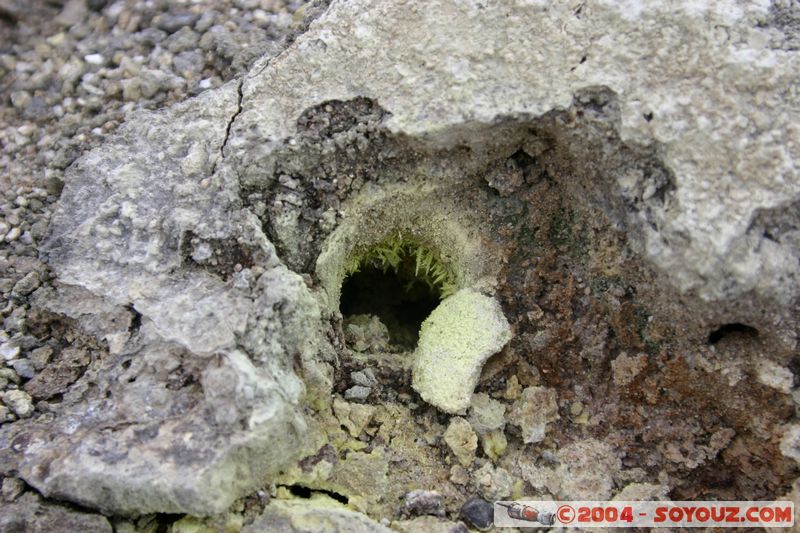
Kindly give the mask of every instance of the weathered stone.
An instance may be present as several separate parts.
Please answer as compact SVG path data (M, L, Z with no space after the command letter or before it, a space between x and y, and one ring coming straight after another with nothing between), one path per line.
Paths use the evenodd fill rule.
M340 398L335 398L333 404L334 413L341 425L345 426L352 437L358 437L370 422L377 408L373 406L345 402Z
M470 404L469 421L474 430L480 435L495 430L501 430L505 425L505 406L499 402L493 399L486 393L478 393L473 395Z
M39 275L36 271L32 271L27 274L14 285L12 292L13 295L19 297L26 296L33 292L37 288L38 288L41 282Z
M291 367L292 353L310 362L318 347L319 312L301 277L282 267L252 214L232 207L236 199L235 181L217 167L229 122L239 108L237 82L161 113L145 113L128 123L103 148L87 154L71 169L45 249L61 284L57 290L42 290L35 305L76 319L88 331L107 342L112 357L92 357L75 365L64 353L25 386L37 398L64 393L63 415L47 426L5 426L0 433L2 447L22 433L33 447L7 451L23 478L43 494L116 513L181 512L203 515L222 512L233 500L258 485L297 453L297 444L306 424L296 406L304 389ZM218 276L235 264L197 265L183 253L182 243L194 239L207 242L216 255L257 262L261 275L249 288L229 286ZM309 388L326 381L309 362L307 381Z
M390 533L391 530L370 519L366 515L350 510L339 504L327 498L317 498L309 500L272 500L262 514L254 523L244 528L242 533L259 533L265 531L278 531L290 533Z
M477 448L477 436L470 425L464 418L458 417L454 417L451 421L447 429L444 434L444 440L460 463L465 467L469 467L474 459L475 452Z
M474 480L475 488L487 501L494 501L507 499L510 495L513 487L514 481L508 471L500 467L494 468L491 463L487 462L479 469L474 472Z
M649 483L630 483L614 496L613 500L624 501L636 501L663 500L668 498L669 489L667 486Z
M500 429L497 430L489 431L480 436L481 446L484 452L491 460L496 461L504 454L507 448L508 442L504 432Z
M529 464L522 465L522 475L533 487L549 491L553 496L565 500L607 499L611 497L614 484L613 478L621 469L621 462L611 446L595 439L588 439L573 443L559 450L556 454L558 463L554 468Z
M494 524L494 509L493 504L479 497L474 497L467 501L462 507L459 514L470 524L476 528L483 531L487 530Z
M539 442L544 439L548 423L558 419L558 409L555 390L544 387L529 387L524 389L519 400L512 405L508 415L508 420L514 425L518 426L522 430L523 441L527 444Z
M5 477L2 482L2 497L5 502L13 502L24 490L25 485L23 481L18 478L12 477Z
M463 289L443 301L422 324L413 369L413 386L425 401L448 413L463 413L470 404L471 397L484 363L492 355L498 352L511 337L509 325L497 301L470 289Z
M403 511L409 515L429 515L444 516L445 512L443 498L441 494L435 491L419 490L415 490L405 494L404 501Z
M13 502L4 504L3 510L0 514L0 531L33 531L45 533L53 533L65 531L81 531L103 533L112 533L112 527L106 518L100 515L77 511L54 503L43 502L41 498L31 492L27 492Z
M619 386L625 386L631 383L635 378L647 365L647 356L644 354L639 354L635 356L629 356L623 352L611 362L614 383Z
M431 516L420 516L409 520L398 520L391 523L392 530L404 533L469 533L469 529L461 522L453 522L442 518Z
M34 411L34 406L30 395L24 391L18 390L10 390L3 393L2 398L3 401L15 415L21 418L26 418L31 416Z

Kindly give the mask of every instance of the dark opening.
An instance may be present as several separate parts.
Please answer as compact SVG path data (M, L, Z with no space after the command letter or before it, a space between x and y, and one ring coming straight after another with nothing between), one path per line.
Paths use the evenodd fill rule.
M346 505L349 501L348 497L339 493L322 489L311 489L311 488L299 485L290 485L288 488L290 493L295 496L301 498L310 498L315 493L319 493L324 494L341 503Z
M440 302L439 290L416 277L414 266L401 264L396 273L391 269L382 269L371 266L363 266L360 270L346 279L342 287L340 309L343 316L362 314L376 315L388 329L391 343L406 349L413 349L417 344L421 324Z
M759 334L758 330L754 327L739 323L724 324L710 333L708 339L709 344L715 344L727 337L734 335L751 338L756 338Z

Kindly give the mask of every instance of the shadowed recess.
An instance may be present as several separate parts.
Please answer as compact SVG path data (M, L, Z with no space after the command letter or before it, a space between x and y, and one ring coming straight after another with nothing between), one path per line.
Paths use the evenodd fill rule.
M347 278L342 287L340 310L344 317L360 314L376 315L388 329L391 343L410 349L415 348L418 338L420 325L440 302L440 294L437 288L433 287L413 276L413 269L400 268L397 272L391 269L383 269L368 265Z

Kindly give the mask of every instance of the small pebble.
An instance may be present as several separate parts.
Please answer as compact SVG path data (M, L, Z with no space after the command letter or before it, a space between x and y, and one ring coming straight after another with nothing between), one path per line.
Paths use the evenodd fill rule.
M22 381L16 371L11 368L0 368L0 380L4 380L6 383L11 382L15 384L18 384Z
M34 407L31 396L26 392L19 390L6 391L3 397L3 401L15 415L21 418L26 418L31 416L34 411Z
M357 385L346 390L344 395L346 400L364 400L368 397L371 392L371 388L359 385Z
M5 237L5 241L10 243L11 242L16 241L20 236L22 232L20 228L21 227L14 227L7 233Z
M38 273L35 271L31 271L16 283L12 291L12 295L19 297L28 295L38 288L41 282Z
M200 16L199 14L188 12L184 12L180 13L167 13L159 16L154 19L156 26L160 29L168 33L173 33L185 26L192 26L199 20Z
M19 376L25 379L31 379L36 375L36 371L31 361L27 359L18 359L8 363L14 368L14 369Z
M0 344L0 355L4 360L8 361L17 358L20 352L19 346L8 343Z
M43 346L34 350L29 354L28 353L28 358L33 365L36 370L42 370L50 361L50 359L53 355L53 349L48 346Z
M479 497L473 497L464 504L460 511L461 517L474 527L482 531L486 531L493 526L494 518L494 509L493 504L486 501Z
M352 382L358 385L365 387L370 388L377 384L377 380L374 375L374 374L370 368L360 371L356 371L351 373L351 378Z
M105 61L104 55L98 54L89 54L84 57L85 62L92 65L102 65Z
M21 479L13 477L5 477L3 480L1 489L3 500L10 503L14 501L24 490L25 484Z
M404 509L407 514L416 516L421 515L445 516L445 512L443 496L439 493L435 491L418 490L414 490L405 495Z

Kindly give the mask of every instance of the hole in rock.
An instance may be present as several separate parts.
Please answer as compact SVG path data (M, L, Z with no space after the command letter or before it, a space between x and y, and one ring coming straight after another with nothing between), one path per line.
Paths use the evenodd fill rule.
M724 324L710 333L708 339L708 343L713 345L724 339L735 335L742 338L755 339L759 334L758 330L754 327L739 323Z
M300 485L292 485L287 487L290 493L295 496L301 498L310 498L315 493L324 494L341 503L346 505L349 501L348 497L339 493L332 491L321 489L313 489Z
M376 315L388 329L390 342L405 349L414 349L418 340L420 326L430 313L438 306L441 296L439 288L416 276L414 264L406 264L407 258L401 262L397 269L386 269L374 266L364 266L344 280L341 295L340 311L345 318L356 315Z

